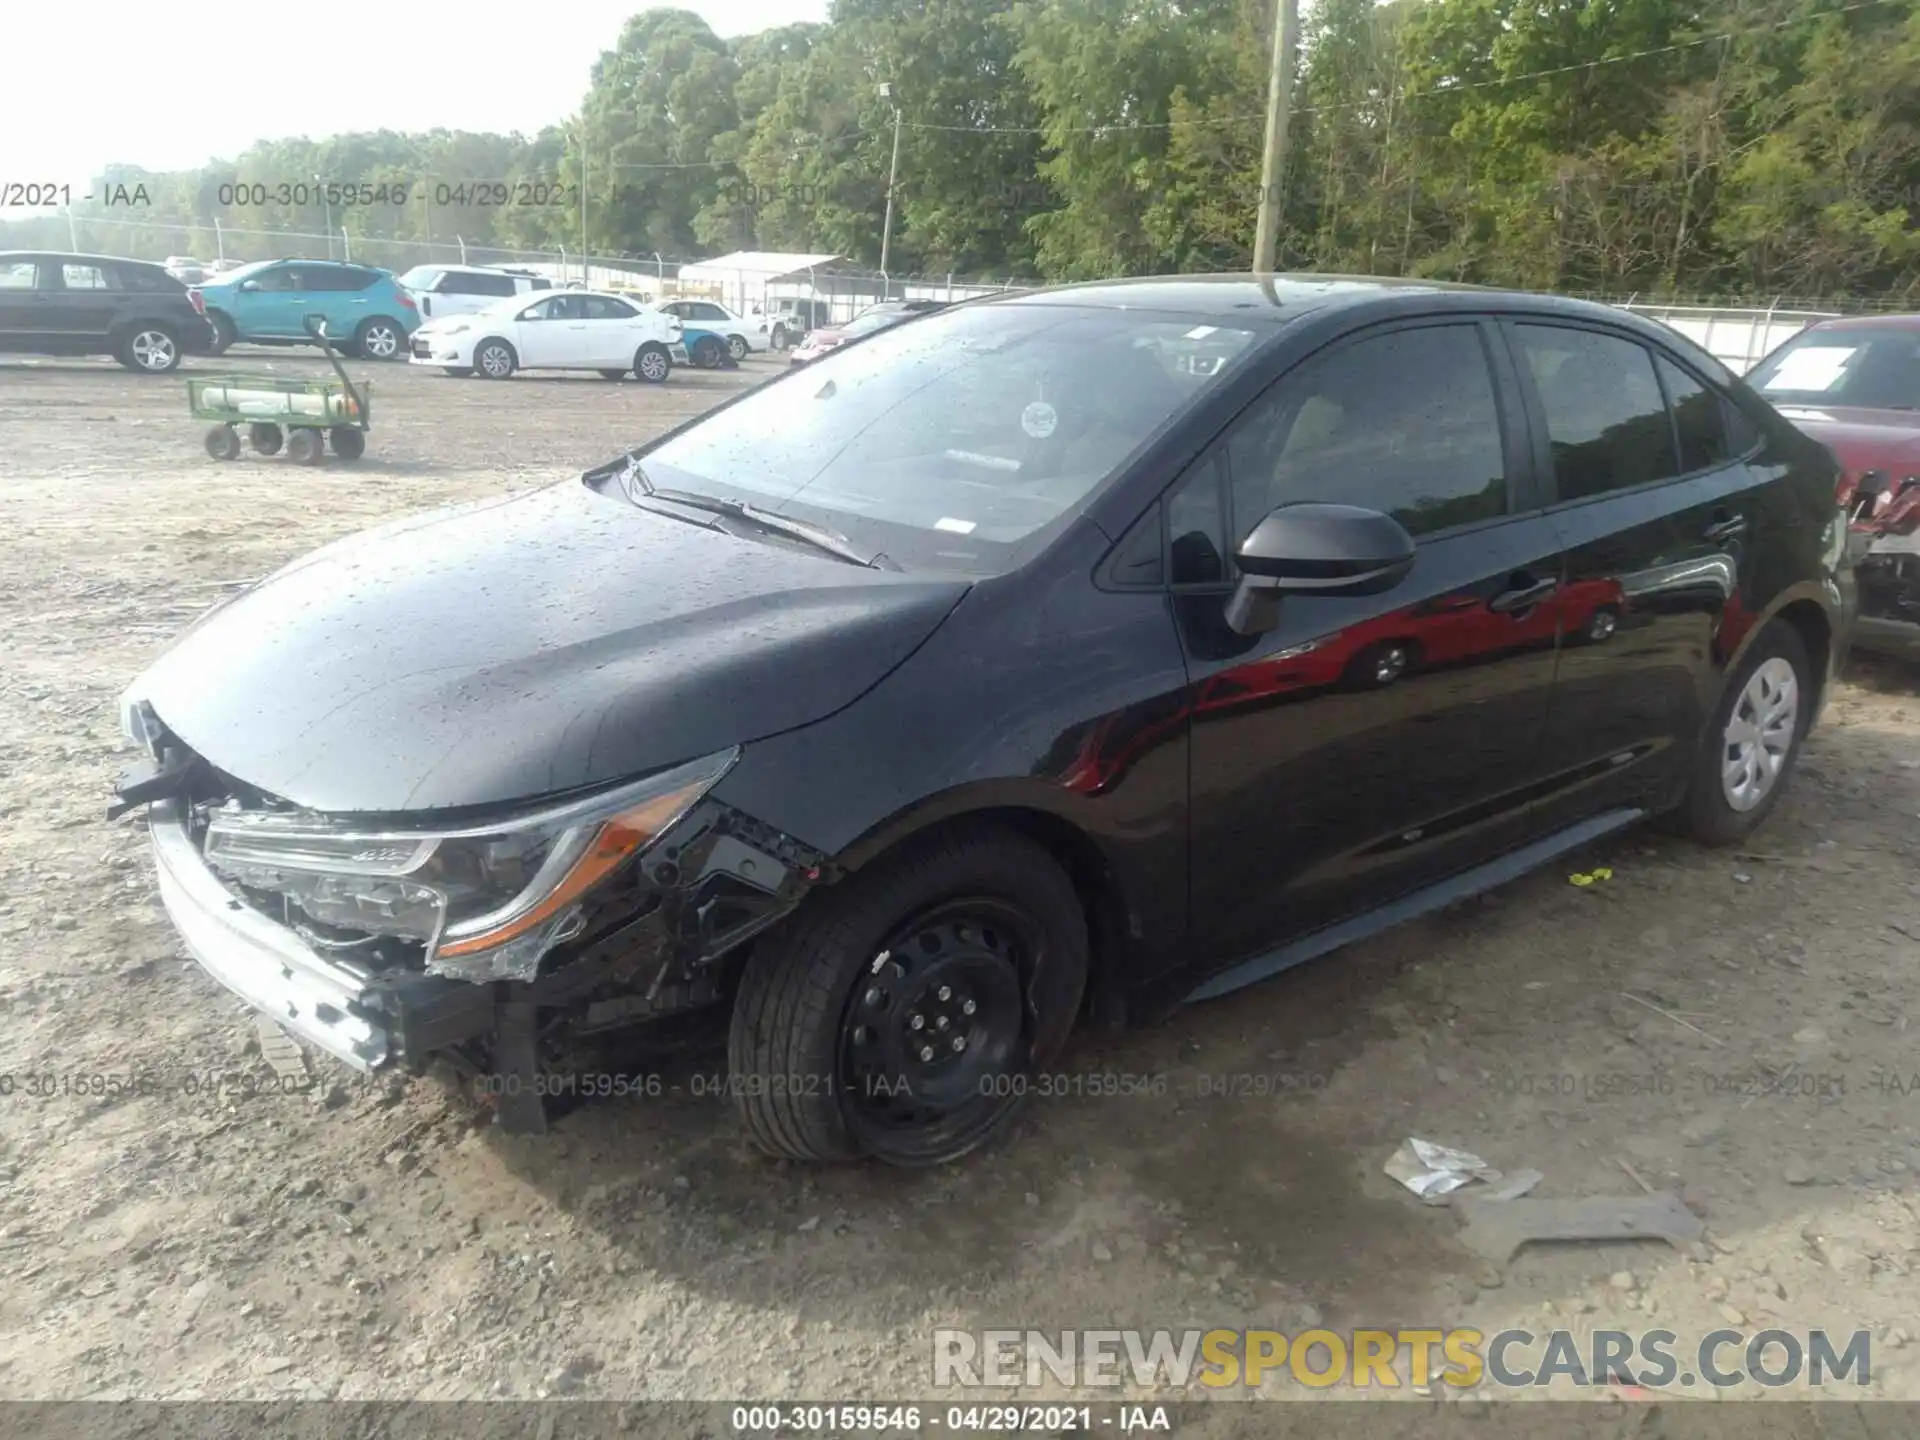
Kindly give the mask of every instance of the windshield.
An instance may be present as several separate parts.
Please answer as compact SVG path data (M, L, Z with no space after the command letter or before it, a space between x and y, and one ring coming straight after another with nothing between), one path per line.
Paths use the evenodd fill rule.
M843 336L851 338L875 332L907 318L903 312L868 312L840 327L840 332Z
M1806 404L1906 410L1920 409L1920 330L1864 327L1853 329L1810 330L1794 338L1758 366L1747 379L1754 389L1776 404Z
M421 265L410 269L397 277L397 284L411 291L429 290L443 272L443 267Z
M1082 503L1149 436L1217 381L1254 340L1254 332L1136 311L1071 306L1002 304L934 313L838 351L766 386L646 453L643 466L654 484L748 502L822 523L902 562L991 573L1008 561L1010 548Z

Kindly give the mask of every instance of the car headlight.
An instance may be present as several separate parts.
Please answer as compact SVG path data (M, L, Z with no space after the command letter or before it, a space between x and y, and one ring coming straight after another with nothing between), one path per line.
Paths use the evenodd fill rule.
M578 934L586 919L583 897L661 836L712 788L738 758L737 747L586 798L460 827L379 827L310 813L216 812L209 825L204 852L208 864L242 885L283 895L307 916L325 926L421 942L429 971L468 980L531 979L547 951Z

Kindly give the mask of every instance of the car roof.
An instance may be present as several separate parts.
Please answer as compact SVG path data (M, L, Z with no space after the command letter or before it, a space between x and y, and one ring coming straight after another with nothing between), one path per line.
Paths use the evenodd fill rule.
M1389 297L1425 293L1467 292L1494 297L1522 298L1531 304L1572 314L1605 314L1616 319L1620 312L1602 305L1550 295L1447 281L1333 274L1284 273L1280 274L1218 273L1098 280L985 297L979 303L1024 305L1069 303L1107 308L1129 308L1226 319L1235 317L1285 320L1306 309L1357 307Z
M1897 331L1920 330L1920 313L1903 313L1848 317L1838 317L1817 322L1807 329L1812 330L1847 329L1884 329Z
M159 262L134 259L128 257L69 252L21 251L0 251L0 263L14 263L22 261L52 261L66 263L105 263L140 266L151 269L161 270L165 267Z

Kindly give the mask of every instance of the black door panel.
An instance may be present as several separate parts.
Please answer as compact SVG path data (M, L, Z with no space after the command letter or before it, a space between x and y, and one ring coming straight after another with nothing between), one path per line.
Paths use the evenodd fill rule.
M1564 548L1565 586L1555 602L1562 635L1557 683L1540 759L1546 783L1533 823L1540 831L1560 828L1599 810L1623 806L1655 808L1673 799L1716 692L1717 654L1750 623L1742 581L1760 477L1728 452L1721 398L1693 376L1633 338L1600 330L1528 323L1510 331L1556 499L1548 517Z

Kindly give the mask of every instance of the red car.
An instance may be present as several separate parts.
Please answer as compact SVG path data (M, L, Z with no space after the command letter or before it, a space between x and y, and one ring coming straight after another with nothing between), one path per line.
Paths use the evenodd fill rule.
M891 327L919 315L945 308L945 302L923 301L883 302L870 307L842 326L821 328L809 332L789 357L790 367L798 367L811 362L849 342Z
M1747 380L1791 422L1832 449L1845 469L1840 498L1850 512L1859 606L1853 642L1859 648L1920 659L1920 313L1833 320L1810 327L1765 358Z

